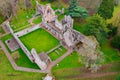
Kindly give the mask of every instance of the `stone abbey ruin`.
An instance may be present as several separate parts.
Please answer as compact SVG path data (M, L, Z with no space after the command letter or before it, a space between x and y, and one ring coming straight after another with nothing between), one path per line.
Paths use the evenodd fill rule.
M42 5L37 2L37 9L36 14L40 14L42 18L42 22L39 24L23 30L18 32L14 33L9 24L9 22L7 22L5 23L7 27L11 33L14 38L15 42L13 42L10 44L14 46L14 49L12 50L9 46L10 42L9 44L10 39L9 41L6 41L6 43L12 52L14 50L15 50L20 47L24 52L30 60L32 62L37 64L41 70L47 70L52 62L52 61L48 55L44 51L39 54L38 54L34 48L30 51L29 51L21 41L19 38L20 37L38 29L41 28L47 31L48 32L57 39L59 40L60 44L61 45L69 51L71 51L68 53L75 51L79 54L81 55L85 58L86 62L84 62L85 66L90 68L90 70L94 69L95 71L99 68L96 64L96 60L99 58L101 58L101 52L96 50L98 49L99 45L97 41L94 37L88 37L77 31L73 29L73 20L69 15L65 15L64 18L60 21L58 20L58 16L56 15L54 10L52 9L50 4L44 5Z

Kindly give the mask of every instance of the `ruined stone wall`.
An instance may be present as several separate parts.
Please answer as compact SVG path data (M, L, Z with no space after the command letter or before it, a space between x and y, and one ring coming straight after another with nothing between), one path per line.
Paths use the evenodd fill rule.
M33 56L35 60L35 62L39 67L41 70L45 70L47 68L47 64L45 62L41 61L41 60L35 49L33 48L31 51L31 53Z
M40 28L40 24L36 25L26 29L15 33L16 36L19 37L23 36L31 32Z
M15 39L19 45L26 55L30 60L32 62L33 62L33 58L30 52L29 51L20 40L14 33L9 24L9 22L6 22L6 24L7 28L8 28Z

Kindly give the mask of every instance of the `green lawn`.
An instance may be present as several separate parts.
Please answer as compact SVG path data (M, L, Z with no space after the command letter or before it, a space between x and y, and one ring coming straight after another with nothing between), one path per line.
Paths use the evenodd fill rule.
M120 56L117 54L120 54L120 52L119 52L113 48L111 46L109 41L108 41L103 45L101 46L101 50L102 50L105 56L105 63L118 62L120 62ZM79 24L78 22L75 22L74 25L74 29L75 29L80 32L83 33L83 32L86 28L87 27L83 24Z
M102 73L106 72L104 73L108 72L106 73L113 72L118 72L118 74L106 76L100 77L98 77L94 78L96 77L88 78L81 79L80 76L82 76L82 74L86 74L87 73L88 75L88 72L84 70L84 69L80 67L76 68L71 68L57 69L52 71L53 75L55 76L57 80L116 80L117 77L120 77L120 67L119 69L120 63L111 63L112 65L107 68L107 66L105 69L99 70L101 71L97 73L99 73L104 72Z
M30 50L33 48L35 48L39 54L42 51L48 51L59 44L59 41L57 40L47 32L41 29L39 29L31 33L20 38L25 45ZM79 68L84 65L82 65L79 60L79 55L75 52L68 56L59 63L58 62L59 66L55 66L52 71L54 76L55 76L57 80L87 80L85 79L79 79L81 78L72 79L66 77L82 74L80 73L82 72L78 69L74 69L76 68ZM42 80L41 78L46 75L38 73L31 73L19 71L15 71L12 67L4 53L1 50L0 52L0 80ZM10 23L13 30L17 30L17 31L27 28L25 27L30 27L30 25L28 22L29 19L33 17L32 16L35 12L35 10L29 10L25 11L20 9L18 12L17 17L17 19L14 17L12 21ZM118 55L120 52L119 52L111 47L108 41L107 43L101 46L101 50L104 52L105 58L105 63L108 64L106 63L116 62L120 62L120 58ZM36 64L31 63L27 57L21 49L16 50L19 52L20 56L20 58L16 61L17 65L27 67L34 68L38 68ZM51 60L55 60L66 52L67 51L63 48L62 47L63 51L59 51L60 53L60 55L59 55L54 52L53 52L48 55L53 59ZM75 29L81 32L85 29L84 26L77 22L75 22L74 25L74 29ZM106 76L108 77L104 77L97 79L96 77L94 80L107 80L114 79L117 77L115 76ZM55 7L58 7L57 1L56 1L52 3L52 7L55 9L58 9ZM2 38L2 40L3 42L8 39L12 37L13 36L9 35ZM115 7L115 11L114 14L120 11L120 5L117 7ZM36 25L37 24L42 20L38 18L33 21ZM63 17L63 15L62 14L59 18L60 21ZM34 5L35 8L35 2L36 1L32 0L32 2ZM49 2L47 2L42 2L42 4L45 4ZM62 6L67 5L62 3ZM94 79L87 79L88 80L92 80ZM115 69L116 69L116 67L112 67ZM11 54L13 53L11 52L10 52ZM118 66L117 68L119 68Z
M15 16L17 17L13 17L12 21L10 23L13 30L16 30L20 28L25 27L23 29L27 27L29 27L30 23L29 25L28 21L31 17L32 19L32 13L33 15L35 11L32 12L31 10L31 13L29 9L29 11L25 11L21 9L22 10L19 10L17 15Z
M33 6L32 9L26 9L26 10L23 8L18 9L16 17L13 17L12 21L10 23L13 30L17 30L18 31L24 29L31 26L30 25L28 22L29 19L32 18L36 11L35 7L36 9L36 4L35 0L31 0ZM55 7L58 7L57 1L55 1L51 3L52 7L56 9L58 9ZM35 25L36 24L42 21L40 20L42 19L37 19L35 20L34 21ZM40 3L41 4L45 4L43 5L48 4L48 1L44 1L44 2L39 1Z
M46 0L47 1L41 1L39 0L39 3L43 5L50 4L51 4L52 8L56 9L59 8L58 5L58 1L56 1L50 2Z
M62 51L58 49L56 50L60 53L58 54L54 51L50 53L49 54L49 55L53 62L55 60L64 54L67 50L65 48L61 46L60 49L61 47Z
M1 39L4 43L10 53L11 54L15 52L18 52L20 54L20 58L19 59L15 61L18 66L31 68L35 68L36 69L37 68L38 70L38 66L30 61L22 50L23 49L19 49L13 52L11 52L8 48L5 43L5 41L13 37L11 36L13 35L9 35L2 37L2 39Z
M62 15L58 16L58 20L61 21L64 17L63 13Z
M64 79L63 77L63 80L116 80L117 75L113 75L101 77L97 77L93 78L95 77L91 78L82 78L82 79L78 76L80 75L76 75L79 77L73 78L66 78ZM60 80L59 78L58 80Z
M0 34L4 34L5 33L1 26L0 27Z
M0 50L0 68L1 66L0 71L0 80L42 80L42 77L46 76L44 75L46 74L36 73L30 72L16 71L13 69L10 63L5 55L5 54L4 52ZM82 71L78 69L70 68L67 68L63 69L58 69L53 71L53 74L57 80L93 80L93 79L86 79L74 78L69 78L67 77L73 76L80 75ZM116 80L115 78L119 75L115 76L117 75L111 75L113 76L109 76L98 78L94 78L94 79L95 80L109 80L113 79L111 80Z
M84 31L87 27L82 23L76 22L74 20L74 27L73 28L78 31L82 33L84 33Z
M44 30L43 29L40 29L36 30L24 36L20 37L20 39L23 43L28 49L28 50L32 50L30 49L35 48L38 53L43 52L41 51L46 51L44 52L48 51L53 48L59 44L59 41L56 39L50 34Z
M75 52L74 52L65 58L59 63L58 62L59 66L55 66L53 69L53 70L67 68L77 68L83 66L80 61L79 59L80 57L78 56L80 55Z
M41 15L40 17L37 18L33 20L34 25L35 24L37 24L41 23L42 19Z
M119 5L114 7L113 17L112 18L107 20L107 23L112 23L112 22L114 18L114 15L115 17L117 13L120 12L120 0L119 1Z
M7 35L1 38L2 42L3 42L10 53L12 53L6 44L5 41L12 38L12 35L10 34L8 35Z
M67 77L73 76L76 75L80 75L81 73L81 72L80 68L66 68L62 69L59 69L52 71L53 75L55 76L56 80L67 80L67 79L69 80L71 78L68 79ZM79 79L78 78L78 80L79 80Z
M9 35L7 35L1 38L2 41L4 42L9 39L13 37L12 36L10 33Z
M15 71L12 67L6 56L4 52L0 50L0 68L1 66L0 71L0 80L42 80L42 77L46 76L44 75L46 74L37 73L29 72Z
M18 9L17 11L17 15L13 17L11 22L10 23L13 30L19 30L20 28L20 30L24 29L31 26L30 25L28 22L29 19L33 17L33 16L36 12L35 8L36 6L35 7L36 4L34 0L32 0L33 7L28 9L22 8Z
M120 11L120 0L119 1L119 2L118 6L115 6L114 9L114 13L112 14L115 14Z
M20 54L20 58L17 60L15 60L16 64L19 66L31 68L38 69L40 68L38 67L37 64L31 62L26 55L22 50L23 49L19 49L16 51Z
M10 23L13 30L16 31L22 30L26 28L31 26L28 22L29 18L30 20L36 12L36 8L35 10L36 6L36 4L35 0L31 0L33 6L32 9L26 9L26 10L23 8L18 9L16 17L14 16L11 22ZM62 9L63 6L66 6L62 4L59 8L58 6L58 1L53 1L51 4L51 5L54 10L58 9L58 8ZM35 19L33 22L33 23L38 24L40 21L41 23L41 18L37 18L39 19ZM42 4L45 4L43 5L48 4L48 1L44 1L44 2L39 1L41 5Z
M105 56L105 63L118 62L120 62L120 55L119 57L120 52L119 52L111 47L109 42L105 42L107 43L101 46L101 50L102 50Z
M16 31L22 30L26 28L31 26L28 22L29 18L30 20L36 12L36 8L35 10L36 6L36 4L35 0L31 0L32 4L32 8L25 9L24 7L18 6L21 8L17 9L17 13L16 16L13 17L11 22L10 23L13 30ZM19 3L19 5L20 5L20 4Z
M77 75L81 74L81 72L78 68L82 67L83 66L80 61L79 59L80 57L78 56L80 55L75 52L74 52L68 56L62 60L62 61L58 63L58 66L54 66L52 70L53 75L55 76L57 80L64 80L68 79L66 78L65 77Z

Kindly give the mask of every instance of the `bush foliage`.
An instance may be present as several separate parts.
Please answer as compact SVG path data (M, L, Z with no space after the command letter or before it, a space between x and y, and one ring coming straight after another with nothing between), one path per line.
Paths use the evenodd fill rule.
M118 35L114 37L111 42L111 45L115 48L119 50L120 50L120 36Z
M109 18L113 17L114 5L114 0L102 0L102 4L101 2L99 9L98 7L98 14L105 19L111 19Z
M106 42L104 41L106 41L108 36L107 32L109 31L107 27L106 23L104 19L98 15L94 15L92 16L87 19L86 26L84 27L86 27L84 31L84 34L90 36L88 35L92 35L95 36L99 43L102 44Z
M78 6L78 0L70 0L70 5L68 9L68 13L71 17L78 18L84 18L88 17L88 11L84 8L80 6Z

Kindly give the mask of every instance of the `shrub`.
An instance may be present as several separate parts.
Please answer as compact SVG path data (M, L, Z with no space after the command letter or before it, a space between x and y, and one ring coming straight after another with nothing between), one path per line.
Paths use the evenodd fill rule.
M78 0L70 0L70 6L68 8L68 13L71 17L76 18L83 18L83 19L88 17L88 12L84 7L78 6Z
M104 19L98 15L94 15L90 17L87 19L87 21L85 27L86 27L83 33L88 36L92 35L96 37L96 38L100 44L104 44L106 42L108 35L109 34L107 34L109 30L108 29L106 23Z
M98 14L105 19L111 19L109 18L113 17L114 5L114 0L102 0L102 1L99 8L98 9Z
M113 47L118 49L119 51L120 49L120 36L116 35L118 36L116 36L112 39L111 44Z
M119 75L116 80L120 80L120 75Z
M118 27L113 26L111 23L107 25L107 27L109 30L108 34L110 38L111 37L112 37L116 35L117 33Z

